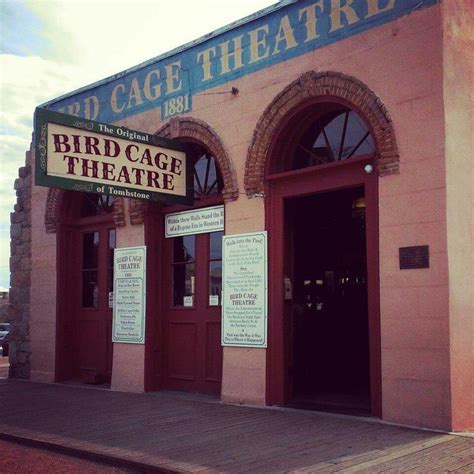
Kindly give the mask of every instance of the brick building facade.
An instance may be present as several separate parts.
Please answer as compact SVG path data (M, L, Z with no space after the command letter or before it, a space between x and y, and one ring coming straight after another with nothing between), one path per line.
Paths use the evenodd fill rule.
M125 198L102 200L85 193L35 186L31 176L36 158L32 149L15 185L18 198L12 218L11 299L14 328L12 335L10 376L52 382L72 379L109 384L112 390L143 391L170 389L210 393L229 403L292 406L370 415L395 423L453 431L473 430L473 162L472 158L473 24L469 1L353 0L282 2L176 50L110 78L44 104L43 108L180 141L189 145L197 176L194 183L195 209L224 205L225 231L165 239L164 216L186 208ZM221 345L220 303L219 280L222 269L221 233L227 236L264 231L268 237L268 344L264 347ZM145 344L111 343L112 310L107 303L112 248L147 247L146 331Z

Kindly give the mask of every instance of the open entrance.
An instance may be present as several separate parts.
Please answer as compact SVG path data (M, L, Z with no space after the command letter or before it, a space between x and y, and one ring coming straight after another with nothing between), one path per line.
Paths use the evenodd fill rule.
M293 283L293 296L289 301L291 322L290 355L290 395L289 404L299 407L360 413L370 413L370 377L365 209L365 199L363 186L343 190L287 199L285 205L286 226L290 230L286 244Z
M266 221L269 234L269 345L267 353L267 403L381 416L379 287L378 266L378 177L375 171L377 151L371 130L363 116L348 103L338 98L319 97L303 103L284 118L269 148L266 172Z

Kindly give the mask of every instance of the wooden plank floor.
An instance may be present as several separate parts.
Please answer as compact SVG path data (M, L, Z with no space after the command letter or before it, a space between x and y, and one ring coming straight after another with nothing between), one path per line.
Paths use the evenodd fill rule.
M449 435L385 425L347 417L339 417L300 411L250 408L196 400L168 393L132 394L54 384L45 384L8 380L0 380L0 433L107 457L127 460L140 466L173 471L200 472L394 472L474 472L474 438Z

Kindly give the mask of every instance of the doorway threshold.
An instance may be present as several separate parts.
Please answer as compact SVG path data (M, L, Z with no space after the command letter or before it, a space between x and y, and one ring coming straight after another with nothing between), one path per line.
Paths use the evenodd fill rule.
M70 380L64 381L58 383L62 385L89 389L106 390L110 390L111 386L111 382L106 382L94 384L86 383L83 381L79 379L74 379Z
M160 391L145 392L150 395L157 397L166 399L179 400L185 400L202 402L213 403L222 403L220 396L216 395L208 394L204 394L196 392L185 392L173 390L158 390Z
M331 400L326 397L307 397L300 396L292 398L287 404L286 402L285 407L311 411L326 412L330 413L350 415L354 416L371 417L371 412L370 405L361 401L352 399L352 397L349 397L345 400L341 397L337 399Z

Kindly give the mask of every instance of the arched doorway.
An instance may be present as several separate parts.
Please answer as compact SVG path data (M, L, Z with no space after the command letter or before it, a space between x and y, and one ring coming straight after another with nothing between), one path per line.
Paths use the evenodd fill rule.
M113 347L111 336L112 320L113 256L116 240L116 232L112 214L113 198L104 195L74 192L65 192L62 198L58 232L58 320L57 381L74 379L89 383L109 383L111 378Z
M202 233L166 238L163 243L163 288L162 313L164 324L165 367L164 388L168 389L219 395L221 390L222 368L222 348L220 343L221 325L222 257L222 241L223 231L214 231L209 233ZM223 182L216 161L208 149L200 144L190 144L192 160L194 164L194 205L185 210L213 208L223 204L222 192ZM183 207L167 206L163 208L163 215L182 211Z
M391 124L382 103L375 95L358 81L336 73L307 73L289 86L269 105L257 126L260 133L254 136L247 159L246 188L248 194L265 193L267 228L269 232L269 345L267 353L267 403L381 416L381 383L378 253L378 175L398 172L398 157ZM381 149L385 160L381 163Z
M188 207L180 206L148 205L145 223L146 240L149 250L148 265L158 264L160 271L150 275L147 298L151 310L148 315L147 330L150 337L147 342L146 373L146 390L166 389L219 395L221 390L223 350L220 343L221 319L222 230L171 237L165 237L165 219L168 214L201 210L205 213L208 208L222 208L223 203L237 198L238 190L234 169L218 136L210 126L196 119L186 117L172 120L163 126L158 135L176 139L187 143L194 167L194 205Z

